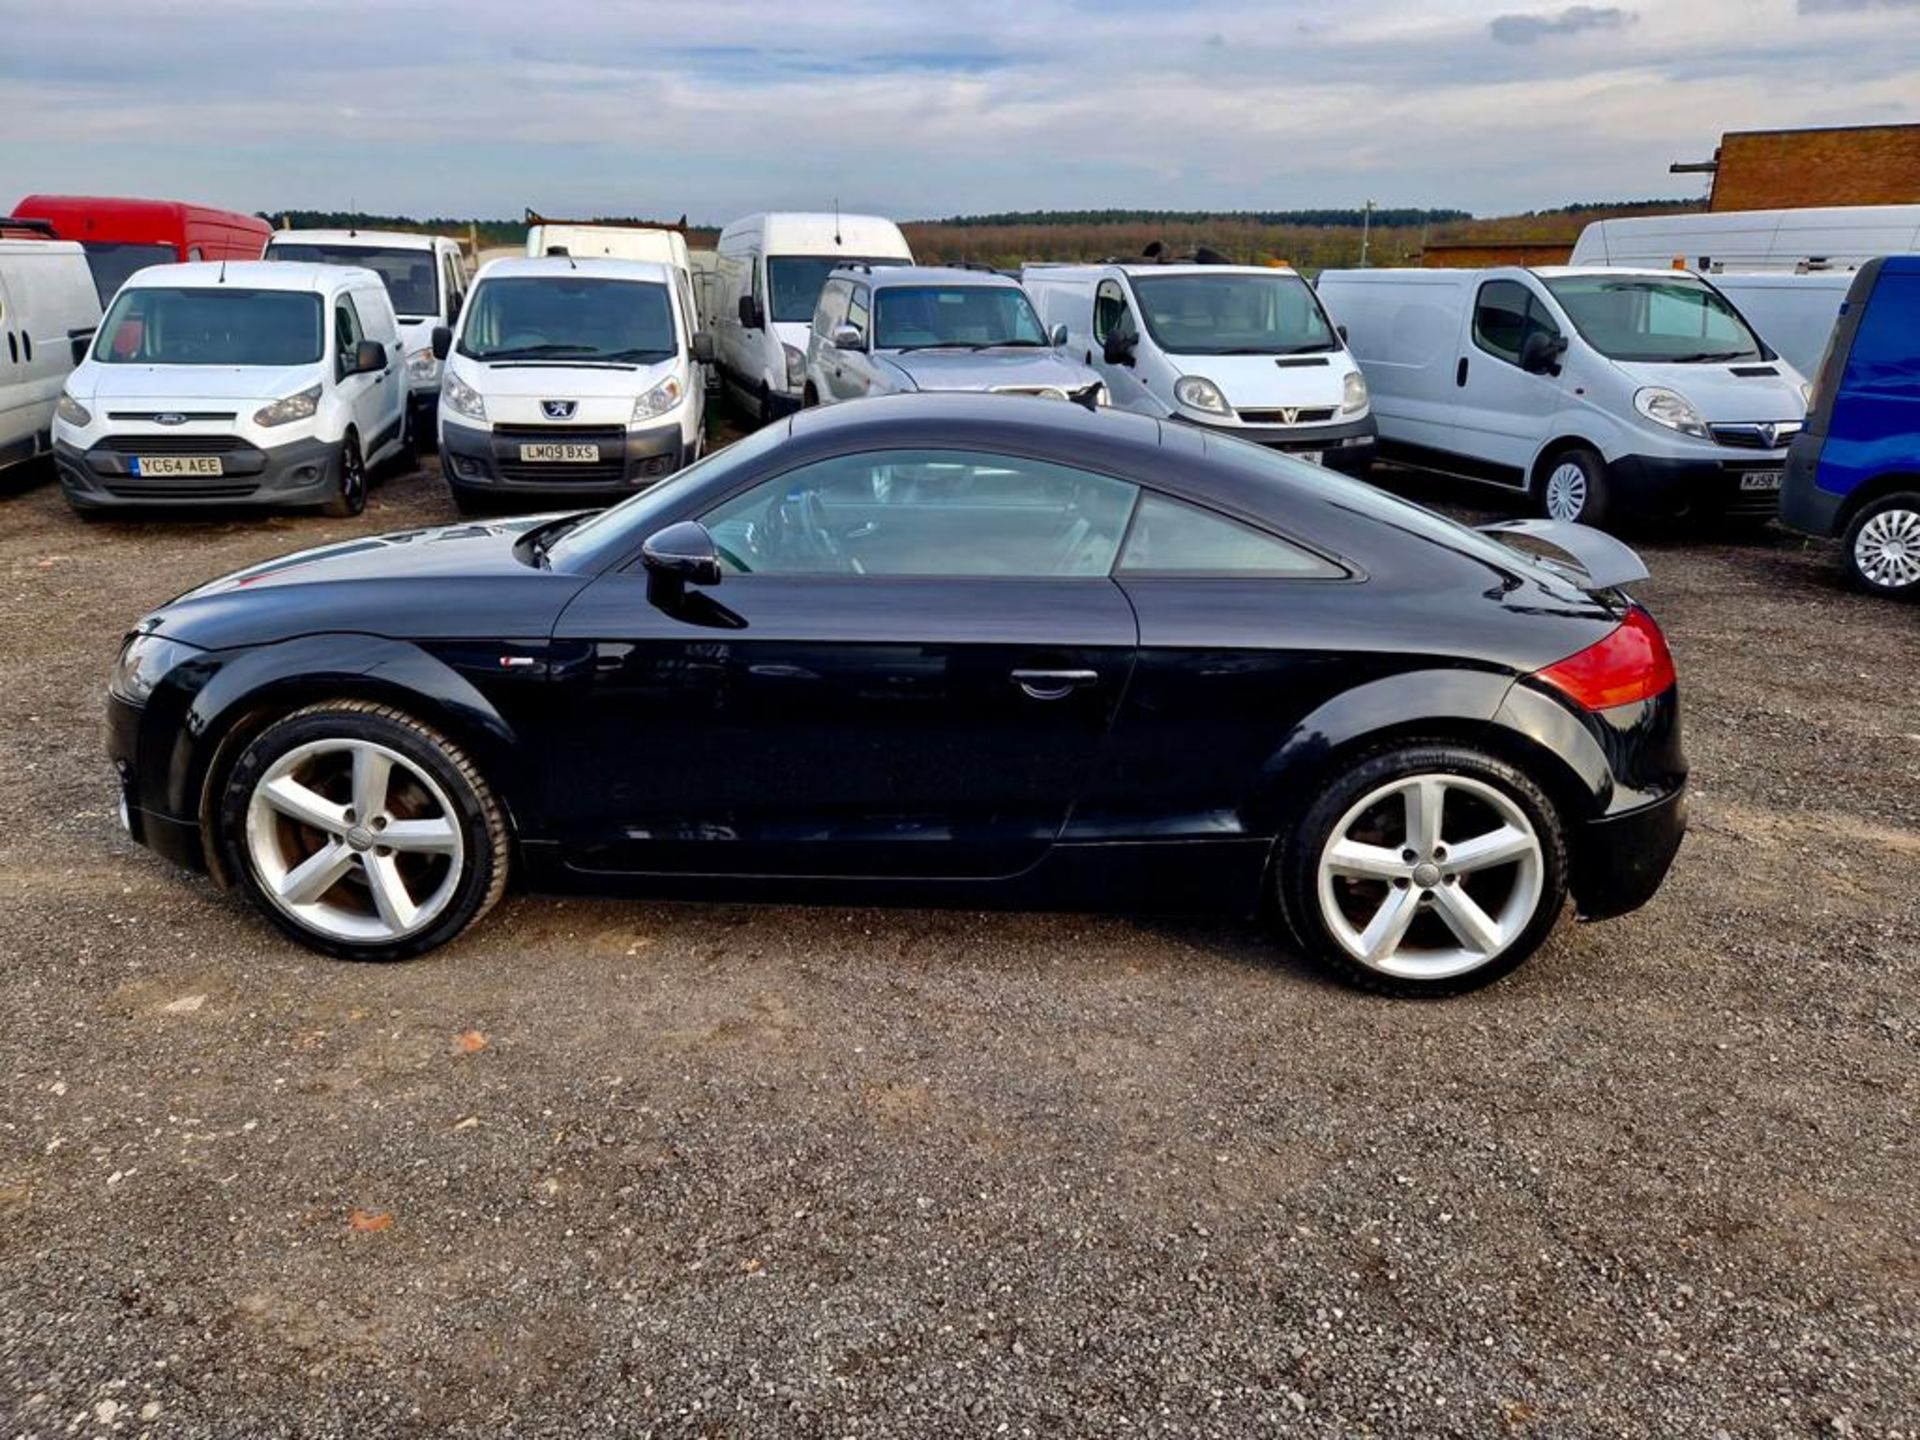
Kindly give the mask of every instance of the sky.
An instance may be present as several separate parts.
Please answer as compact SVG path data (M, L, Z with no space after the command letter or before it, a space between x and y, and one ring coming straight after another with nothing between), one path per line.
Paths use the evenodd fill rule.
M1379 203L1506 213L1583 201L1704 194L1702 178L1667 174L1669 161L1708 159L1722 130L1920 121L1920 0L1644 0L1618 5L1422 0L792 0L785 3L510 0L329 0L0 0L0 206L33 191L157 196L252 210L345 209L419 216L640 215L718 223L755 210L841 208L907 218L1038 208L1282 209Z

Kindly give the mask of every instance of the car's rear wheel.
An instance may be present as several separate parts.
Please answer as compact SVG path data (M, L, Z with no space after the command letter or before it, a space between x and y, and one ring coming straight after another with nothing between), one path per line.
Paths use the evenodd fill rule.
M1888 598L1920 599L1920 493L1900 493L1880 498L1864 507L1849 526L1844 539L1843 562L1849 578L1859 589Z
M369 702L337 701L299 710L267 728L245 747L225 781L218 813L223 858L263 912L285 932L310 947L347 960L396 960L420 954L456 937L496 903L508 877L509 836L504 812L469 756L445 735L398 709Z
M325 502L324 510L329 517L348 518L360 515L365 510L367 495L367 479L364 461L356 435L349 431L342 443L335 494Z
M1562 828L1549 799L1529 778L1507 763L1464 747L1436 743L1395 749L1368 756L1339 775L1304 813L1282 850L1279 878L1282 911L1293 933L1313 958L1357 986L1398 996L1444 996L1475 989L1511 971L1536 950L1556 923L1566 898L1566 855Z
M1538 491L1540 508L1547 518L1593 526L1605 524L1611 510L1609 489L1604 463L1599 455L1589 449L1578 448L1563 452L1549 461L1540 477Z

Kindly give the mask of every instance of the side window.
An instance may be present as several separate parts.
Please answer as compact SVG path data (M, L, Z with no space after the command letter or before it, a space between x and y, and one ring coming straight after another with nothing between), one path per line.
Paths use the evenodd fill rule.
M1527 337L1536 332L1558 337L1559 328L1537 297L1524 285L1516 281L1500 280L1483 284L1476 299L1473 332L1476 346L1517 366Z
M1141 500L1118 564L1118 573L1136 575L1198 575L1327 578L1343 577L1344 570L1283 540L1208 511L1155 494L1145 494Z
M364 337L351 294L341 294L336 304L335 323L336 333L335 342L336 378L344 378L350 371L357 346Z
M1135 327L1125 295L1117 281L1107 280L1100 283L1095 297L1093 334L1096 342L1104 342L1111 333L1131 334Z
M858 285L853 287L847 314L847 323L860 332L863 340L869 336L869 291L866 286Z
M814 320L814 332L823 337L830 337L833 331L845 318L850 287L845 281L833 281L823 287Z
M841 456L800 467L724 503L703 517L729 570L741 574L1030 578L1105 577L1110 572L1138 492L1130 482L1046 462L979 452L903 450Z

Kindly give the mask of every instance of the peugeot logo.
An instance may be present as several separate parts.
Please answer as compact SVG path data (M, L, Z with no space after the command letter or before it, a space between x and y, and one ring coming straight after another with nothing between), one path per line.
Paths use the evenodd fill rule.
M563 420L571 418L575 413L577 402L570 400L546 400L542 402L542 412L549 420Z
M166 426L177 426L185 423L186 415L176 412L157 413L153 418L155 423Z

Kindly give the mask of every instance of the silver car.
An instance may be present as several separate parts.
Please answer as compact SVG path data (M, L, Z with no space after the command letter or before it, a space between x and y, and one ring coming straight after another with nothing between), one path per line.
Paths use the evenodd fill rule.
M823 286L809 335L803 405L826 405L873 396L921 391L997 392L1076 401L1090 407L1107 404L1105 385L1095 370L1062 352L1064 333L1049 334L1019 282L996 271L964 268L850 265L834 271Z

